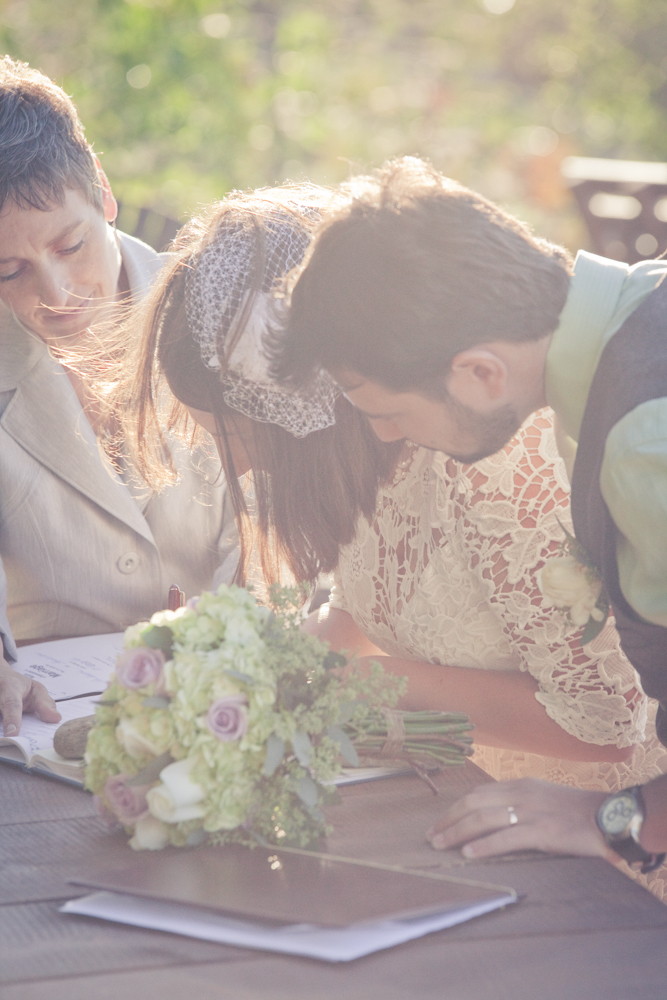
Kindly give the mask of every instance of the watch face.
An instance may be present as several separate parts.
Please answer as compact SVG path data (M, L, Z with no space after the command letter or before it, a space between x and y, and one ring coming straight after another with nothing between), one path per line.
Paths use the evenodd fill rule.
M627 830L631 821L637 812L637 803L634 796L628 792L621 792L604 802L599 815L600 824L607 835L613 837L623 833Z

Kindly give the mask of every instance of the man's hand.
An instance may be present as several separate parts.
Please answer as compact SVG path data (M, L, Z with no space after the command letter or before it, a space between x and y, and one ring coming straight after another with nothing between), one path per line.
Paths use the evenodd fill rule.
M597 810L608 793L582 790L527 778L504 782L492 783L481 786L457 801L427 833L427 838L435 849L449 849L460 846L466 858L480 858L534 848L546 852L606 857L610 860L617 859L607 846L595 820Z
M2 718L4 735L11 737L19 734L23 712L35 714L43 722L58 722L61 717L56 704L41 683L24 676L13 669L4 659L0 658L0 714Z

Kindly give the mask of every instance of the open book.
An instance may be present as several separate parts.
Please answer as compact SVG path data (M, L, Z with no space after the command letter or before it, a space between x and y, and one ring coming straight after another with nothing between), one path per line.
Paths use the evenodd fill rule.
M513 889L431 872L417 871L295 849L226 847L170 848L131 859L120 868L104 869L101 865L80 874L73 883L102 891L65 903L61 912L79 914L231 944L312 957L329 961L348 961L476 917L518 901Z
M0 737L0 762L12 763L80 784L83 784L83 760L66 760L54 751L53 746L55 732L64 721L94 715L96 701L105 690L123 641L123 633L107 634L55 640L20 647L14 669L32 678L42 682L56 702L62 718L58 723L51 724L40 721L36 716L27 714L23 717L20 734L15 737Z

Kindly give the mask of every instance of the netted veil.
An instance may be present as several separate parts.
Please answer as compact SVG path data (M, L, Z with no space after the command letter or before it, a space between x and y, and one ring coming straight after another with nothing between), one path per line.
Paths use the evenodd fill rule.
M272 355L284 324L286 306L282 292L285 276L302 261L320 216L334 196L326 190L307 185L301 192L270 188L245 203L242 195L228 199L233 209L222 216L212 237L185 274L185 308L189 330L199 345L202 361L207 368L218 373L225 404L255 420L279 425L297 438L334 424L335 384L325 372L318 373L307 386L296 389L282 387L270 373Z

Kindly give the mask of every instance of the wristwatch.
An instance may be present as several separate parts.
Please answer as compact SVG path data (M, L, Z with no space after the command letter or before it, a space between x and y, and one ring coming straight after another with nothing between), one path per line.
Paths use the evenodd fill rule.
M651 872L665 861L665 853L656 854L650 853L643 848L639 842L639 838L646 810L642 793L641 786L634 786L611 794L603 802L597 811L596 822L608 845L621 857L630 864L639 864L641 873Z

